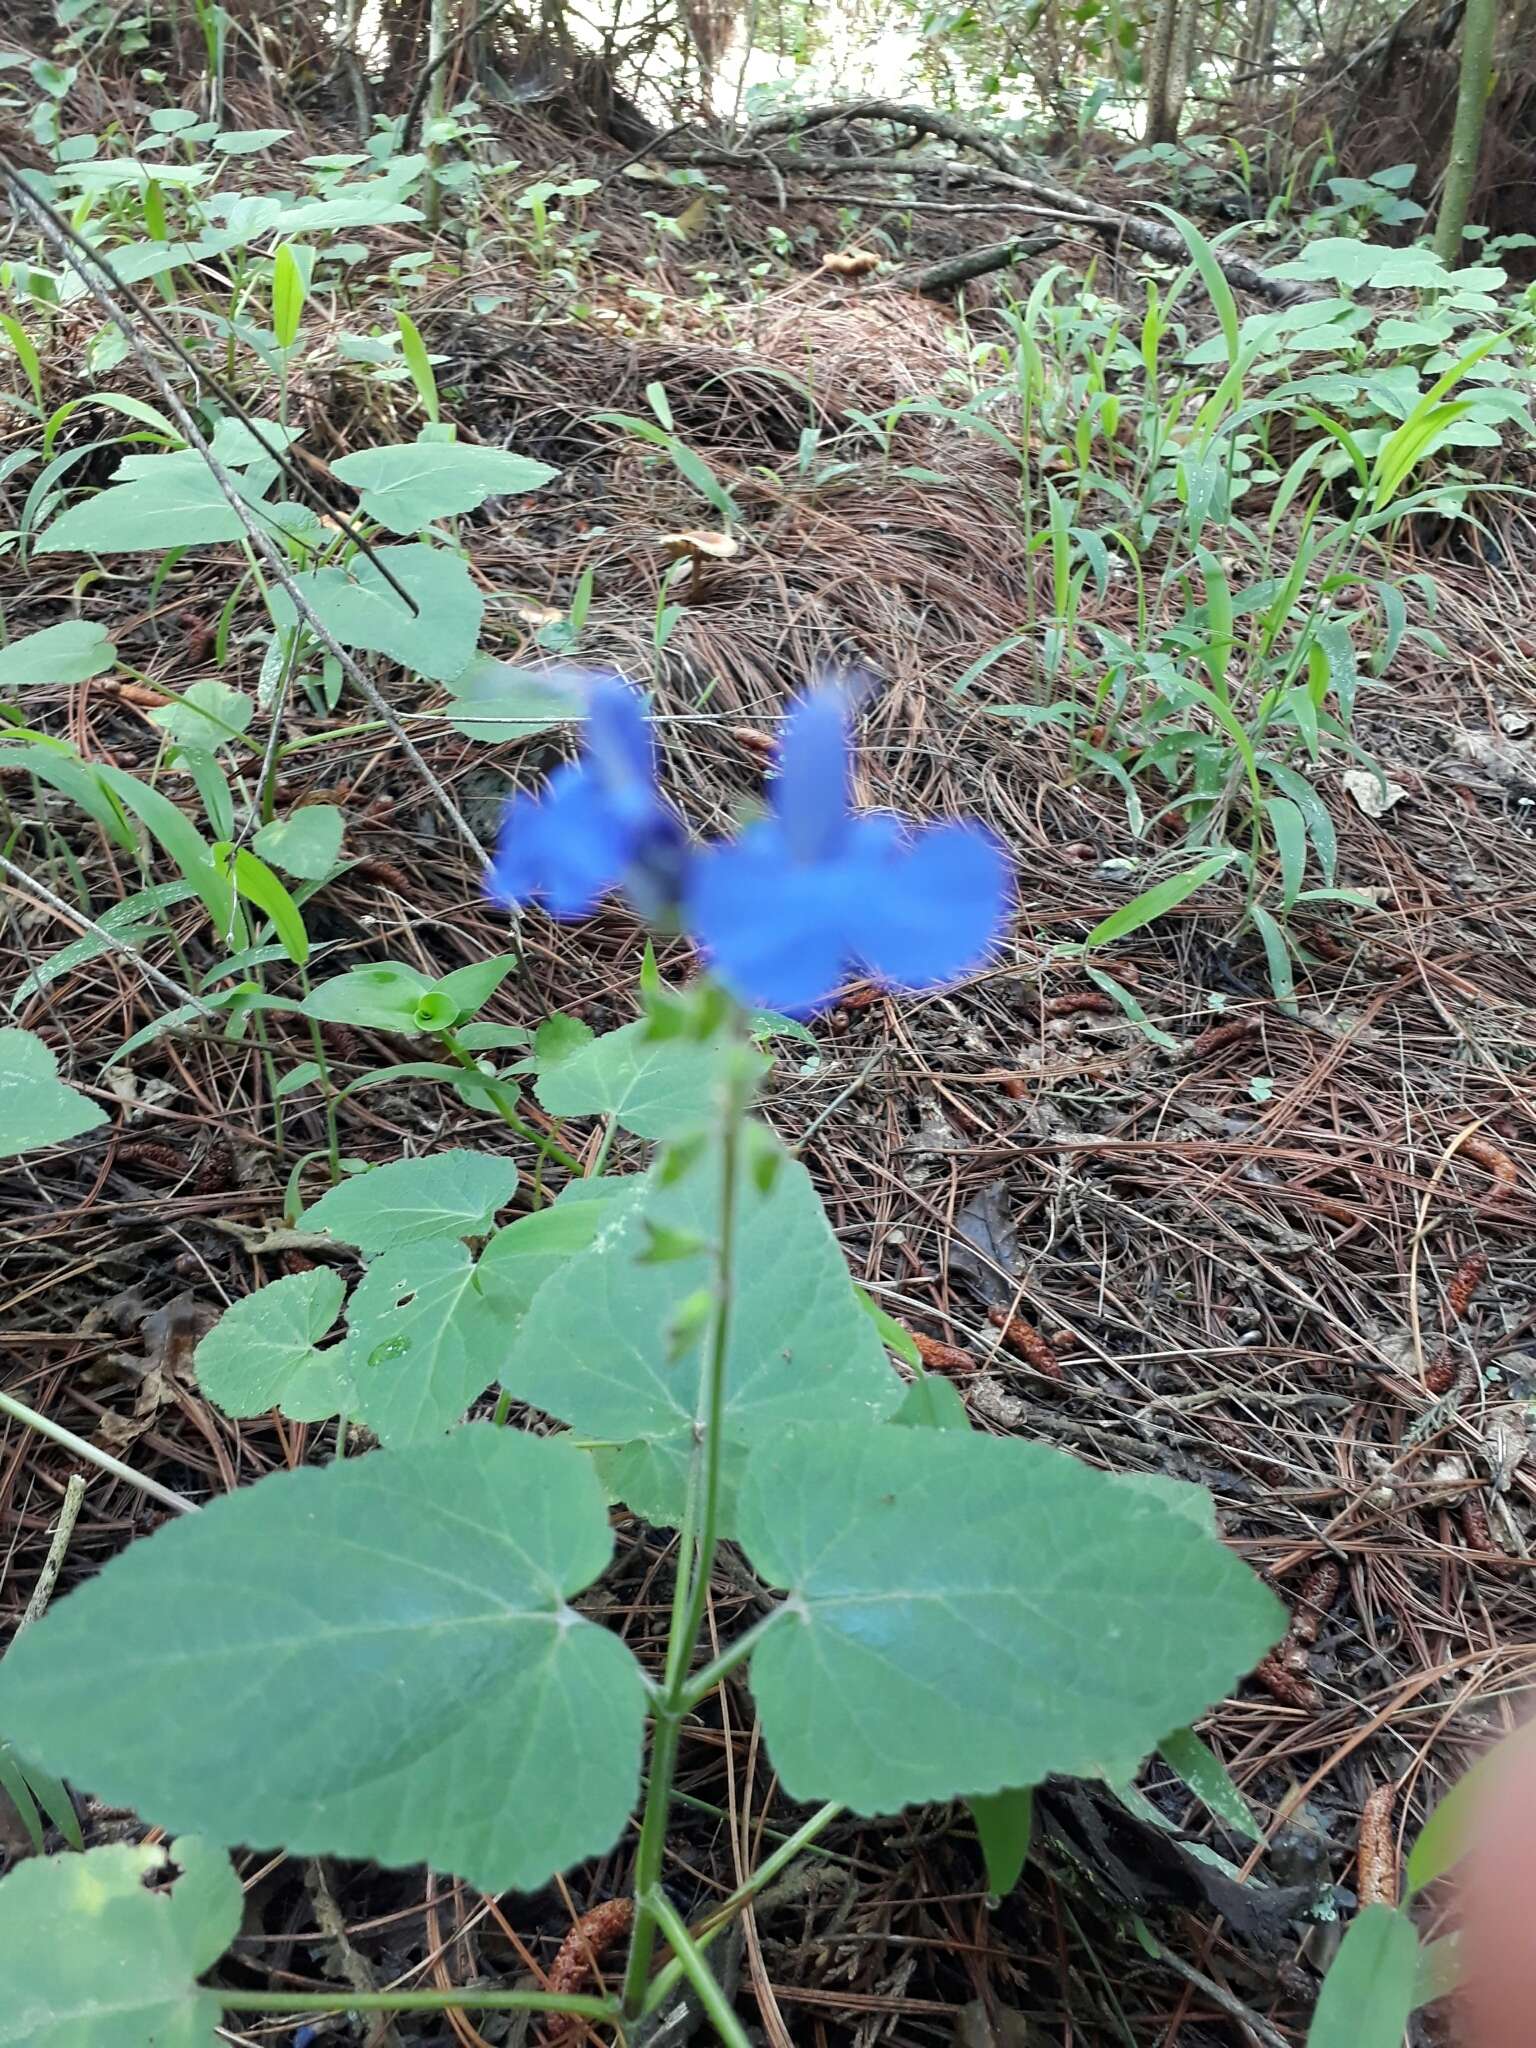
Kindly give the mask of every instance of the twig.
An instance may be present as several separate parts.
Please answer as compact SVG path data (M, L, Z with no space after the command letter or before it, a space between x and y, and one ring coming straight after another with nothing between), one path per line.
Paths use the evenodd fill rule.
M179 1513L198 1512L198 1505L146 1475L137 1472L108 1453L5 1393L0 1393L0 1414L7 1414L80 1457Z
M209 444L159 362L110 292L85 272L72 246L73 234L12 170L7 159L0 153L0 172L12 185L24 207L33 213L46 239L55 246L76 271L91 294L116 325L147 372L189 446L202 456L218 487L305 626L335 659L378 717L382 719L459 834L484 867L489 864L487 853L442 783L414 745L397 713L354 659L322 621L299 586L281 548L255 518L224 467L213 457ZM83 245L96 266L121 290L110 267L87 245Z
M13 1634L13 1641L42 1616L49 1603L62 1566L85 1493L85 1479L77 1473L69 1476L59 1515L39 1577L22 1616Z
M401 133L400 149L410 151L415 128L419 120L434 78L443 67L457 56L473 37L492 22L510 4L510 0L491 0L491 4L487 6L455 37L449 40L436 58L424 67L405 111Z
M79 927L104 941L113 949L127 953L137 961L146 977L182 1004L211 1019L219 1014L214 1007L187 990L151 962L138 947L124 935L117 934L75 908L5 856L0 854L0 869L7 877Z
M911 279L911 287L922 294L939 294L955 289L974 279L1008 267L1057 246L1061 238L1051 231L1018 235L968 251L926 268Z
M270 442L263 431L267 423L255 419L232 390L207 365L198 362L143 298L119 277L112 264L49 203L27 185L8 156L0 150L0 174L31 209L56 245L61 245L83 283L100 299L75 254L83 252L104 276L112 290L133 309L135 316L232 415L239 419L266 456L273 461L289 484L328 518L343 535L365 555L414 616L420 606L383 563L367 539L344 514L340 514L284 446ZM143 347L125 327L124 331L142 357ZM304 458L330 475L312 456ZM123 326L114 309L107 309Z

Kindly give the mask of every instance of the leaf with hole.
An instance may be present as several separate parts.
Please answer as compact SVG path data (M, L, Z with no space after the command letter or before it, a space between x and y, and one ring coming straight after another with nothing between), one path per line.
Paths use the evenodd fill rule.
M216 2048L222 2012L218 1994L197 1981L219 1959L239 1930L243 1902L240 1884L224 1851L192 1837L174 1843L121 1843L20 1863L0 1885L0 1978L7 1994L0 2015L0 2043L23 2048Z
M474 656L484 611L484 598L463 559L442 548L422 544L378 549L376 558L416 604L415 614L386 581L373 560L359 556L347 567L327 567L295 577L296 587L334 638L345 647L384 655L422 677L446 683L461 673ZM279 626L290 626L297 615L286 591L272 591L271 606Z
M1129 1485L1041 1445L949 1430L798 1425L757 1446L749 1456L739 1506L737 1537L759 1574L789 1597L752 1658L751 1685L774 1764L793 1799L840 1799L865 1814L894 1812L903 1805L1032 1785L1051 1773L1126 1779L1170 1727L1185 1724L1254 1665L1282 1633L1285 1613L1272 1593L1164 1485Z
M106 1112L57 1078L57 1060L51 1049L33 1033L14 1027L0 1028L0 1158L9 1158L29 1150L61 1143L106 1123Z
M115 647L102 625L82 620L67 620L21 637L0 649L0 691L46 684L74 684L88 680L116 665Z
M476 510L491 496L520 495L538 490L559 474L552 466L506 449L458 442L420 441L357 451L333 461L334 473L359 493L362 512L395 533L414 534L435 521Z
M500 1376L508 1391L592 1437L626 1447L607 1469L611 1485L636 1512L655 1522L675 1523L682 1513L703 1366L701 1333L693 1331L679 1353L671 1331L680 1310L714 1279L709 1252L662 1264L644 1264L652 1225L711 1241L717 1233L722 1151L711 1143L670 1183L659 1165L646 1176L642 1196L540 1289L511 1345ZM743 1172L738 1229L746 1253L735 1272L725 1376L724 1430L727 1466L737 1466L747 1443L797 1420L876 1422L893 1413L903 1395L876 1330L854 1295L844 1258L804 1169L764 1131L762 1142L779 1167L767 1191Z
M463 1242L436 1237L406 1243L376 1258L353 1293L347 1312L351 1378L356 1392L353 1413L389 1447L418 1444L458 1423L471 1401L498 1377L507 1347L506 1332L477 1284L473 1258Z
M303 1212L300 1227L313 1232L326 1232L342 1243L357 1246L366 1257L435 1239L455 1240L486 1235L492 1228L496 1212L509 1201L518 1184L518 1168L510 1158L465 1150L448 1150L420 1158L395 1160L341 1182Z
M426 1862L485 1891L537 1890L562 1868L612 1847L636 1794L645 1697L638 1664L617 1636L579 1617L567 1603L606 1569L614 1541L590 1461L570 1446L480 1425L435 1444L271 1475L161 1527L48 1610L0 1663L0 1722L24 1748L105 1799L227 1843L254 1843L401 1866ZM176 1740L166 1740L166 1698L177 1700Z
M291 1420L316 1423L351 1408L352 1394L349 1354L343 1344L318 1348L337 1320L346 1288L339 1275L327 1267L318 1267L279 1278L235 1302L200 1342L194 1357L200 1390L227 1415L244 1418L264 1414L275 1408Z

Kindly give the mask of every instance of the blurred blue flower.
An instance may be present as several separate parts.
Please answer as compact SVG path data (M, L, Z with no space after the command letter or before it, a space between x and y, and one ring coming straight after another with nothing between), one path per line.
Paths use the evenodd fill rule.
M556 919L580 919L611 891L622 891L641 915L655 922L675 908L681 891L686 848L681 822L659 794L656 782L656 753L643 697L612 676L599 678L590 689L582 758L555 771L540 798L515 797L506 808L488 883L492 897L512 908L539 899Z
M837 689L823 688L800 702L787 721L769 817L747 829L736 843L704 849L690 863L685 888L685 923L723 979L744 1001L792 1015L808 1013L834 994L853 972L894 988L923 989L947 983L980 964L1006 922L1010 895L1008 863L1000 845L983 827L961 823L912 828L893 815L853 813L848 699Z

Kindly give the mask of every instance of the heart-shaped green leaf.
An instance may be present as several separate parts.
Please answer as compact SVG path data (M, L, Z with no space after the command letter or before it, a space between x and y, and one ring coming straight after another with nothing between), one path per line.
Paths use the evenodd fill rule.
M345 1292L343 1280L329 1268L318 1267L278 1279L235 1302L196 1347L195 1365L201 1391L227 1414L236 1417L257 1416L276 1408L293 1421L316 1422L349 1410L353 1402L349 1349L340 1343L321 1351L319 1342L335 1324Z
M703 1042L686 1036L656 1037L643 1019L580 1043L556 1057L539 1057L535 1093L542 1106L555 1116L613 1115L624 1128L643 1138L662 1139L702 1123L710 1113L725 1061L741 1057L733 1042L723 1037ZM758 1054L757 1072L765 1071L772 1062Z
M240 1884L224 1851L196 1838L182 1838L173 1845L123 1843L23 1862L0 1885L0 1979L6 1990L0 2009L0 2043L17 2048L214 2048L222 2014L218 1995L196 1981L220 1956L239 1930L243 1902ZM173 1881L146 1888L149 1877L163 1877L171 1864L179 1870Z
M0 649L0 691L43 684L74 684L91 678L116 665L115 648L102 625L82 620L68 620L23 636Z
M1190 1722L1281 1636L1285 1613L1273 1594L1163 1487L1128 1486L1045 1446L944 1429L799 1426L759 1445L749 1458L738 1510L738 1537L758 1572L790 1597L752 1659L751 1683L774 1764L794 1799L839 1799L863 1813L891 1813L903 1805L1032 1785L1051 1773L1126 1779L1170 1728Z
M443 548L421 544L377 550L377 559L416 604L415 614L387 582L372 559L359 557L346 568L330 567L303 574L294 580L315 613L342 646L384 654L420 676L446 683L465 669L475 653L485 602L463 559ZM280 628L294 624L296 614L285 590L272 592L272 609Z
M303 1212L302 1226L309 1231L323 1231L369 1256L433 1239L453 1240L488 1234L497 1211L509 1200L518 1183L518 1168L508 1157L452 1149L422 1158L396 1160L339 1183Z
M476 1284L473 1259L464 1243L436 1238L400 1246L371 1263L348 1305L350 1369L355 1401L354 1414L388 1446L420 1443L454 1425L472 1400L499 1376L507 1339L495 1314Z
M423 441L356 451L333 462L334 473L359 492L362 512L397 533L414 534L435 520L475 510L493 495L523 494L541 488L559 473L549 465L505 449L454 442Z
M344 826L343 813L333 805L319 804L301 806L287 818L274 820L258 829L252 843L257 853L284 872L301 880L323 881L331 872L339 855Z
M502 1383L514 1394L588 1435L628 1447L608 1473L615 1490L639 1513L656 1522L674 1523L682 1513L698 1403L705 1332L678 1312L713 1283L714 1261L707 1250L657 1263L649 1260L657 1231L712 1244L718 1227L722 1151L711 1144L671 1183L657 1167L646 1178L642 1197L604 1227L592 1249L572 1259L539 1290L501 1368ZM873 1325L856 1300L845 1262L803 1166L779 1152L770 1187L741 1175L739 1231L742 1247L732 1301L724 1425L728 1479L747 1442L797 1421L878 1421L895 1410L903 1394ZM759 1130L764 1157L771 1156L775 1141Z
M82 1095L57 1079L57 1059L49 1047L32 1033L15 1027L0 1028L0 1158L10 1157L34 1148L55 1144L98 1127L107 1120L105 1112Z
M611 1848L634 1804L644 1712L642 1674L620 1638L578 1616L567 1603L605 1569L613 1549L606 1509L589 1461L574 1447L478 1425L436 1444L271 1475L137 1541L22 1635L0 1665L0 1722L27 1753L110 1801L214 1839L405 1865L424 1861L490 1892L538 1889L558 1869ZM176 1701L174 1740L167 1737L166 1700Z

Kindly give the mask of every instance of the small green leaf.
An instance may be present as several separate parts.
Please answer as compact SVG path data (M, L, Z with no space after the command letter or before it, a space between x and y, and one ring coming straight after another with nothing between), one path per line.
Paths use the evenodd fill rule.
M434 1444L270 1475L136 1541L24 1633L0 1665L0 1723L53 1767L115 1804L196 1823L214 1839L405 1866L425 1862L484 1891L537 1890L559 1869L613 1847L636 1794L645 1697L638 1664L617 1636L579 1617L567 1603L606 1569L614 1545L600 1488L582 1452L514 1430L475 1426ZM176 1699L175 1740L166 1739L165 1700ZM15 1967L6 1969L6 2017L14 2007ZM28 1942L53 1923L32 1915ZM77 1971L83 1944L68 1944Z
M1416 1930L1403 1913L1380 1904L1365 1907L1348 1926L1319 1994L1307 2040L1307 2048L1400 2048L1415 1998L1419 1965L1419 1945Z
M685 1037L653 1038L648 1021L640 1020L562 1052L553 1062L543 1053L543 1033L536 1042L537 1077L534 1091L542 1106L554 1116L613 1115L624 1128L644 1138L663 1139L703 1122L709 1115L727 1061L738 1052L733 1040L724 1035L702 1043ZM772 1063L765 1056L753 1055L758 1075Z
M0 1159L59 1143L105 1124L106 1112L57 1078L57 1060L51 1049L33 1033L14 1027L0 1028Z
M214 679L194 682L176 701L154 708L146 714L150 722L166 733L178 746L209 753L244 736L254 716L254 703L244 693Z
M1204 857L1192 868L1150 888L1105 918L1082 942L1089 948L1105 945L1155 920L1183 903L1229 864L1234 856L1229 850Z
M1301 809L1285 795L1266 798L1264 809L1275 843L1281 866L1282 882L1282 910L1288 914L1304 884L1307 856L1307 827Z
M422 544L378 549L376 558L416 603L415 613L385 581L373 559L357 558L347 567L326 567L294 578L295 584L334 638L344 646L383 654L422 677L446 683L460 674L474 657L486 601L462 559L442 548ZM272 610L280 628L292 625L297 615L285 590L277 589L271 595Z
M561 682L557 673L525 670L485 655L449 681L454 701L445 714L453 729L472 739L494 743L533 737L585 716L585 703L570 684Z
M1209 1811L1240 1835L1256 1842L1263 1837L1252 1811L1222 1761L1193 1730L1185 1726L1164 1737L1157 1746L1160 1756Z
M889 1419L892 1424L907 1427L969 1430L972 1426L964 1401L957 1388L940 1374L923 1373L910 1383L899 1406Z
M1406 1878L1410 1893L1421 1891L1454 1868L1469 1847L1472 1820L1479 1804L1488 1796L1489 1783L1510 1764L1507 1740L1486 1752L1452 1785L1435 1807L1407 1857Z
M519 1181L517 1165L509 1158L465 1150L448 1150L421 1158L395 1160L338 1184L302 1213L301 1226L307 1231L328 1232L340 1242L356 1246L368 1257L434 1239L456 1240L488 1234L497 1211L509 1201Z
M291 244L283 243L276 249L273 262L272 303L272 325L277 346L284 350L291 348L297 337L306 298L306 282L304 272Z
M986 1866L989 1893L999 1899L1007 1897L1016 1887L1028 1856L1033 1830L1033 1787L1009 1788L994 1794L973 1796L966 1801L975 1822Z
M333 871L339 855L344 826L343 812L331 804L304 805L284 819L270 821L256 832L251 845L260 856L284 872L301 880L322 881Z
M901 1324L887 1314L864 1288L855 1286L855 1295L861 1306L874 1323L883 1344L900 1358L921 1377L923 1371L921 1354L910 1332Z
M241 1886L223 1850L186 1836L173 1844L117 1844L21 1863L0 1885L0 1978L7 1994L0 2015L0 2043L25 2048L216 2048L223 2013L218 1994L196 1980L219 1959L239 1930L243 1905ZM171 1883L148 1888L147 1879L178 1871Z
M481 1009L517 965L517 955L506 953L472 963L450 973L438 982L436 992L453 1006L453 1021L472 1017Z
M229 1416L259 1416L275 1408L294 1421L317 1422L350 1409L352 1394L346 1347L338 1344L322 1351L317 1346L337 1320L345 1291L341 1277L328 1268L318 1267L278 1279L235 1302L196 1347L195 1364L201 1391Z
M235 885L240 894L266 915L283 950L295 965L304 966L309 958L309 940L301 912L289 892L271 869L252 851L243 847L235 850L233 869Z
M116 650L104 627L93 622L68 620L26 635L0 649L0 691L46 684L77 684L116 666Z
M299 1007L302 1013L318 1021L349 1024L356 1028L382 1030L409 1036L421 1035L415 1014L422 997L434 986L429 978L411 967L393 962L349 970L315 987Z
M540 489L560 473L551 466L506 449L456 442L421 441L409 444L361 450L333 461L334 473L359 493L362 512L398 534L413 534L437 520L473 511L494 495L520 495Z
M398 310L396 315L403 356L420 400L430 420L435 424L439 418L439 401L432 361L418 328L404 310Z
M354 1413L389 1447L419 1444L458 1423L472 1400L497 1378L507 1346L505 1332L477 1284L472 1256L462 1242L435 1237L400 1245L372 1262L348 1304L350 1369L355 1390Z
M751 1685L775 1767L795 1800L839 1799L862 1813L1034 1784L1050 1773L1127 1779L1169 1726L1187 1722L1252 1666L1281 1635L1285 1613L1273 1594L1164 1486L1128 1485L1045 1446L958 1430L790 1426L752 1450L742 1484L737 1535L756 1570L789 1597L752 1658Z

